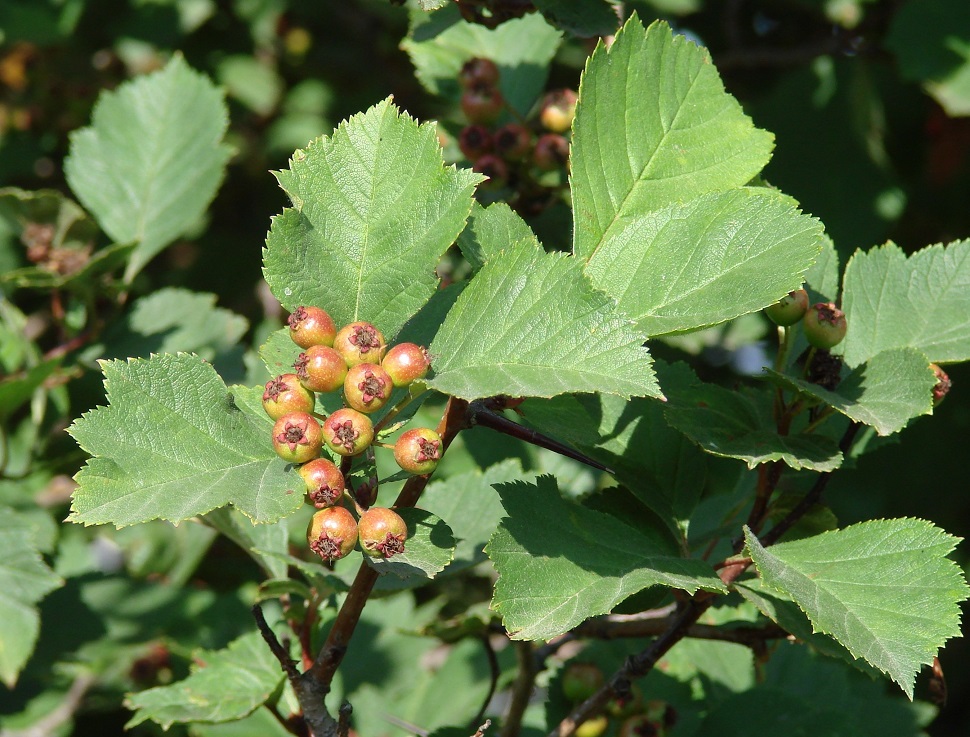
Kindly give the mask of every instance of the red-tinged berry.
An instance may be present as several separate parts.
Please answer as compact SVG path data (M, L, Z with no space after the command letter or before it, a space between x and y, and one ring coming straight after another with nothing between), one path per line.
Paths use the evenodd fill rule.
M372 507L361 516L358 525L359 537L362 549L367 554L374 557L388 558L404 552L404 544L407 538L407 529L405 521L397 513L390 509L381 507Z
M577 727L574 733L577 737L600 737L605 733L609 723L607 715L600 715L586 720Z
M490 124L499 118L505 106L504 98L497 87L485 85L479 85L467 89L460 98L460 105L466 118L470 123L485 124Z
M361 363L349 369L344 384L344 396L347 404L353 409L366 413L373 413L385 406L391 395L393 388L392 379L381 366L369 363Z
M569 130L572 124L575 114L578 97L573 90L565 88L548 92L543 99L540 110L539 119L544 128L555 133L563 133Z
M299 464L304 463L318 456L321 450L322 434L320 425L312 415L302 412L293 412L278 419L274 425L273 432L274 451L285 461Z
M566 666L562 676L561 683L563 692L568 701L572 703L579 703L586 700L600 689L605 683L605 678L602 670L593 663L575 662Z
M334 463L325 458L317 458L299 467L298 472L305 482L309 499L318 509L330 507L337 503L343 495L345 488L345 480L343 475Z
M805 314L803 318L803 329L809 344L816 348L829 349L840 343L845 336L847 328L845 313L831 303L816 303Z
M780 326L791 326L803 318L809 307L809 298L807 293L803 288L791 292L776 303L764 309L766 315L771 321Z
M631 683L628 690L622 695L615 695L608 703L606 709L610 715L621 719L641 713L644 708L644 701L642 692L636 683Z
M358 539L358 531L357 524L352 514L342 506L333 506L316 512L313 516L307 530L307 538L310 549L323 559L329 562L345 557L354 549Z
M440 436L433 430L426 428L416 428L406 431L399 437L394 446L394 456L397 463L402 469L411 473L423 475L431 473L440 461L442 449Z
M539 137L534 148L532 157L533 163L538 169L545 171L551 171L562 168L568 163L569 145L566 139L558 134L549 133Z
M485 154L474 163L473 170L487 177L487 181L482 185L491 189L502 187L507 183L509 174L508 167L505 161L501 158L492 154Z
M299 379L303 386L310 391L326 393L334 391L342 387L348 370L348 366L344 356L332 347L316 345L307 348L304 352L300 353L294 364L294 368Z
M523 125L516 123L510 123L501 127L495 132L493 139L495 152L504 159L508 161L519 161L526 157L531 151L533 137L531 131Z
M324 423L324 441L328 447L336 453L343 456L352 456L360 453L370 446L374 438L374 431L372 422L367 416L354 409L344 408L332 413Z
M380 363L386 350L386 344L383 334L371 323L360 321L349 324L340 329L335 338L333 347L338 351L350 367L363 363Z
M459 82L463 89L468 89L480 86L494 86L498 84L500 76L500 72L496 64L488 58L474 57L464 63L459 73Z
M407 386L414 381L425 377L430 367L430 357L426 349L413 343L401 343L390 348L381 365L390 377L394 386L399 387Z
M291 339L302 348L307 348L313 345L332 345L336 332L336 326L327 312L320 308L311 306L299 306L288 318L288 323Z
M462 153L469 161L473 161L486 153L490 153L493 149L493 138L492 134L488 128L482 125L475 124L466 126L462 129L458 141L459 147Z
M658 737L661 733L660 725L643 714L630 716L623 721L620 726L617 733L618 737Z
M932 390L933 402L934 407L938 406L943 400L949 392L952 386L952 382L947 374L939 365L933 363L929 365L933 370L937 379L937 383Z
M292 412L311 412L314 407L314 395L301 384L299 377L295 374L288 373L280 375L266 383L262 399L262 404L267 414L274 420Z

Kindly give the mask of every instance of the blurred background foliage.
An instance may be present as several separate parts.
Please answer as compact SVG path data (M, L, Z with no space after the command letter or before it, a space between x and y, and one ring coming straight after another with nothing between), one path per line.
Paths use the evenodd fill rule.
M221 327L196 345L167 328L147 342L131 309L66 373L54 365L69 347L73 304L56 304L49 291L18 290L15 304L3 300L0 374L37 364L60 379L44 399L0 416L5 425L0 501L31 518L39 551L55 555L54 570L69 583L44 600L39 646L16 692L0 688L0 729L13 729L61 703L82 662L125 663L124 671L105 677L77 716L74 734L118 733L128 716L118 695L138 684L183 676L192 647L219 647L250 627L247 583L257 576L235 549L200 526L113 531L57 528L82 454L62 431L71 418L100 402L103 393L93 358L159 350L206 350L228 381L263 381L250 352L282 318L261 282L261 249L270 218L287 203L268 170L283 168L293 150L388 95L419 120L439 119L444 133L462 125L454 95L433 96L421 85L402 43L422 9L379 0L4 0L0 4L0 186L68 191L62 169L71 131L88 124L97 94L139 74L158 69L176 52L227 90L230 114L229 142L235 150L227 176L203 223L152 261L131 286L128 302L166 287L216 294L218 306L246 319L211 312ZM764 175L824 222L844 263L854 250L893 240L908 251L970 235L970 4L965 0L637 0L620 4L622 13L662 19L709 48L727 86L759 126L776 134L775 154ZM920 515L963 537L970 535L970 500L965 457L939 449L961 447L970 434L970 373L965 363L951 372L955 390L932 418L922 418L906 431L905 441L864 455L853 470L837 474L828 497L843 524L872 517ZM970 648L965 639L951 642L942 657L951 699L929 731L934 735L970 734ZM706 358L711 373L731 373L730 357L766 333L765 325L742 320L686 347ZM575 86L594 39L566 35L549 72L548 87ZM0 217L0 274L29 265L27 250L7 221ZM548 247L568 248L568 220L553 208L531 222ZM489 455L485 440L478 448L454 453L456 468L463 452ZM102 575L123 566L131 579ZM146 723L135 730L139 735L157 730ZM197 309L215 310L207 297ZM161 575L168 586L148 585ZM150 645L164 633L165 647ZM965 547L956 556L966 569ZM71 734L66 723L52 733Z

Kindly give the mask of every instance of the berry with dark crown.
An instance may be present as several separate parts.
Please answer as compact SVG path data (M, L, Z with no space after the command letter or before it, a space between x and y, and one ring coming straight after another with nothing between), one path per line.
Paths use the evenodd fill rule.
M307 530L307 539L310 549L324 560L330 562L347 556L354 548L358 539L358 531L357 524L352 514L345 508L338 506L333 506L316 512L313 516Z
M329 416L324 424L323 439L327 446L336 453L343 456L352 456L360 453L370 446L374 438L374 431L372 422L367 416L352 408L345 408L336 411Z
M531 131L523 125L516 123L510 123L498 128L493 137L494 147L496 154L509 161L519 161L526 157L531 151L533 137Z
M308 497L315 507L320 509L332 506L339 501L345 491L345 480L343 475L334 463L325 458L316 458L299 467L298 472L306 484Z
M388 558L404 552L404 544L407 537L407 527L405 521L397 513L390 509L381 507L372 507L361 516L358 525L359 537L362 548L366 554L375 557Z
M322 443L322 433L320 425L312 415L302 412L293 412L279 418L274 425L273 432L274 451L284 460L293 463L304 463L318 456L320 452Z
M465 90L460 99L460 106L466 118L470 123L489 124L498 119L505 107L504 97L497 87L485 85L478 85Z
M441 458L441 438L435 431L428 428L415 428L406 431L399 437L394 446L394 456L397 463L403 470L416 474L427 474L433 472Z
M333 348L326 346L315 345L309 347L299 355L294 364L294 369L302 385L310 391L326 393L334 391L342 387L348 370L348 365L342 354Z
M336 332L336 326L327 312L320 308L311 306L299 306L287 319L291 340L302 348L307 348L313 345L332 345Z
M469 125L464 127L459 135L458 144L462 153L469 161L473 161L485 154L492 152L494 140L491 132L487 127L479 124Z
M494 86L498 84L500 77L500 72L496 64L489 59L481 57L473 57L463 64L459 73L459 83L464 90L479 86Z
M498 188L505 185L508 181L509 174L508 167L505 161L498 156L491 154L485 154L474 163L473 170L478 173L485 175L488 179L482 186L492 189Z
M548 133L539 137L533 150L532 161L537 168L544 171L551 171L565 167L568 162L569 148L569 142L560 134Z
M386 350L386 343L383 335L373 324L363 321L358 321L347 325L340 329L335 338L333 346L343 357L347 365L351 367L362 363L380 363Z
M828 303L817 303L810 308L803 317L803 329L809 344L816 348L829 349L840 343L844 338L847 330L846 314L832 303Z
M295 374L287 373L278 376L266 383L264 392L262 396L262 405L267 414L274 420L292 412L312 412L315 401L313 394L301 384L299 377Z
M353 409L366 413L373 413L385 406L391 395L393 388L393 383L391 378L381 366L369 363L361 363L349 369L344 384L344 394L346 402Z

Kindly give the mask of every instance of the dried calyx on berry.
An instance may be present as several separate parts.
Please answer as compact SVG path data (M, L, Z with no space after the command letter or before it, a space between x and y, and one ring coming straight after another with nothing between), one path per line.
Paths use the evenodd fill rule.
M323 439L327 446L336 453L343 456L352 456L360 453L370 446L374 438L374 431L372 422L367 416L352 408L345 408L336 411L329 416L324 424Z
M483 85L494 86L498 84L500 77L500 71L494 62L489 59L481 57L474 57L469 59L463 64L459 73L459 83L463 89L469 89L473 87Z
M534 166L543 171L551 171L562 168L568 163L569 145L566 139L558 134L549 133L539 137L535 145L532 158Z
M390 509L381 507L373 507L362 515L358 523L359 538L362 548L366 554L375 557L388 558L404 552L404 544L408 536L406 523L397 513Z
M764 311L767 317L779 326L790 326L802 319L808 309L809 299L807 292L803 288L791 292L776 303L768 307Z
M283 416L292 412L311 412L314 407L314 395L302 385L297 374L288 373L280 375L266 383L262 399L262 405L269 417L276 420Z
M464 156L470 161L477 160L480 156L492 152L493 146L493 137L489 129L485 126L478 124L472 124L464 127L460 133L458 141L459 148Z
M489 85L480 84L466 89L460 99L460 106L469 123L488 124L495 122L504 110L505 102L503 95L497 87Z
M354 549L358 539L358 526L353 516L346 508L335 506L317 511L313 516L307 530L307 539L310 549L323 559L329 562L345 557Z
M320 452L322 443L322 433L320 425L312 415L302 412L293 412L280 417L273 426L273 438L274 450L283 460L293 463L304 463L318 456Z
M332 346L336 332L336 326L328 313L319 307L307 306L299 306L287 319L291 340L303 349L314 345Z
M829 349L840 343L846 335L847 328L846 314L832 303L828 303L816 303L805 314L802 321L804 333L809 344L816 348Z
M416 474L429 474L435 469L441 457L441 438L436 432L428 428L415 428L406 431L399 437L394 446L394 456L397 463L403 470Z
M317 508L321 509L333 506L339 501L345 491L345 480L343 475L334 463L325 458L317 458L304 464L298 468L298 472L305 482L309 499Z
M385 406L391 395L393 388L392 379L382 367L372 363L362 363L353 367L348 371L344 384L344 394L346 402L350 407L360 412L373 413Z
M348 371L348 365L341 353L331 347L319 345L314 345L301 352L293 365L297 376L304 387L311 391L325 393L334 391L342 387Z
M939 365L933 363L929 365L933 370L937 378L937 382L932 391L933 403L934 407L938 406L943 400L949 392L952 387L952 382L947 374Z
M506 162L498 156L491 154L485 154L477 159L474 164L473 170L487 177L487 181L482 186L491 189L495 189L503 186L508 182L509 172Z
M530 153L532 146L532 133L527 127L517 123L510 123L498 128L493 137L495 152L504 159L510 161L518 161L524 158Z
M363 363L380 363L386 350L386 343L383 335L373 324L363 321L358 321L345 326L339 330L335 338L333 346L344 359L348 366L354 366Z

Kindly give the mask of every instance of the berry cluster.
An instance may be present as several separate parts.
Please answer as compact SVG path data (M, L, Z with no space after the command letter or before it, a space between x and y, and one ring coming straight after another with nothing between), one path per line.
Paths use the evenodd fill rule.
M817 303L809 307L809 298L805 289L798 289L785 296L777 303L765 308L765 313L776 325L788 327L801 321L806 339L814 348L827 350L837 345L844 339L847 329L846 314L833 303Z
M375 427L369 415L385 407L395 388L406 387L427 374L431 361L425 349L413 343L401 343L388 350L384 336L373 324L357 321L338 329L327 312L319 307L300 306L287 319L292 342L303 349L293 366L294 372L279 375L266 384L262 400L265 411L275 421L272 438L275 451L283 460L299 465L298 472L305 483L308 500L317 508L307 532L309 547L324 560L332 561L347 556L359 542L365 554L388 558L403 551L407 533L404 519L388 508L372 508L361 513L359 520L339 503L352 493L340 468L322 453L324 446L349 465L349 459L366 451L375 441ZM441 439L432 429L418 428L404 432L393 447L395 459L403 470L417 474L431 474L441 457ZM316 392L326 393L342 390L345 406L324 417L316 413ZM354 505L370 506L359 489Z
M474 170L489 177L485 187L497 189L509 185L518 192L511 204L534 209L540 203L548 200L548 189L537 181L543 172L566 171L570 145L564 134L570 130L576 107L577 94L571 89L554 90L545 96L539 109L537 131L521 122L511 122L496 128L495 124L507 106L498 85L500 73L498 67L489 59L476 57L467 61L460 71L459 82L463 90L460 106L469 124L462 129L458 143L463 154L473 165Z
M607 730L612 720L618 724L615 734L619 737L664 737L677 721L676 711L670 704L659 700L645 701L639 688L634 684L630 684L627 693L621 697L614 697L607 705L605 713L587 720L576 729L577 737L601 737ZM566 667L563 673L561 683L563 694L571 704L580 704L597 692L605 683L605 677L601 669L593 663L573 662Z

